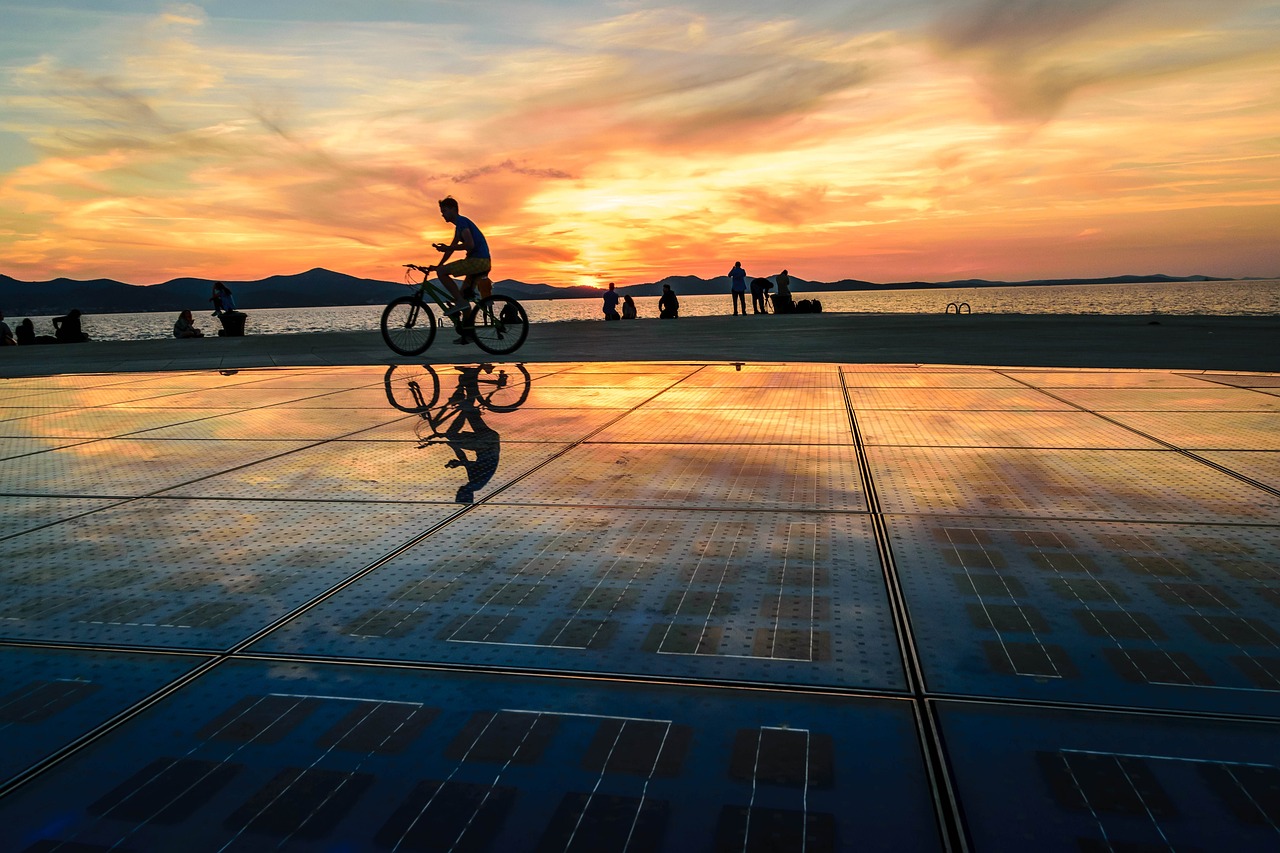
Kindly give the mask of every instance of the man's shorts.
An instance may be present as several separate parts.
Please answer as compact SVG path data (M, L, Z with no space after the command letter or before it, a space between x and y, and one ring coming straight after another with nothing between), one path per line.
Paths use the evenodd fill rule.
M476 258L469 257L450 262L439 269L450 276L466 276L487 274L491 269L491 258Z

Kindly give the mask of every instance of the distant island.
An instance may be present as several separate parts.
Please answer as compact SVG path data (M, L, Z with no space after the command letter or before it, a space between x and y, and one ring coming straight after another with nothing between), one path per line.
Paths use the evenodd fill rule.
M94 314L180 311L184 309L200 310L208 303L213 279L181 278L154 285L132 285L108 279L78 280L63 278L39 282L21 281L0 273L0 307L8 316L61 314L73 308ZM242 308L319 307L380 304L406 292L403 284L357 277L319 268L298 274L247 281L227 281ZM791 277L792 292L873 291L1021 286L1205 282L1239 280L1208 276L1177 277L1157 274L1085 279L1063 279L1008 282L975 279L941 282L904 282L884 284L849 279L833 282L810 281ZM726 294L730 285L726 276L707 279L691 276L671 276L656 282L618 287L618 292L635 296L658 296L666 283L681 295ZM584 286L559 287L546 284L530 284L508 279L495 282L495 291L524 300L582 298L600 298L600 289Z

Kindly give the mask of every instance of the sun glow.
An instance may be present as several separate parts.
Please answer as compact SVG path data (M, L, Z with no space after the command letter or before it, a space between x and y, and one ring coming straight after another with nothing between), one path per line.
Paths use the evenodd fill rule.
M1071 5L905 2L871 30L803 10L753 19L749 11L675 10L642 2L623 13L604 6L566 22L557 4L512 6L482 14L434 3L396 7L407 18L354 20L277 21L224 18L196 3L79 18L56 6L23 8L24 39L0 43L0 59L12 72L0 84L0 253L9 275L31 279L110 276L141 284L193 273L245 279L322 267L374 278L396 278L401 262L431 260L429 244L449 236L434 200L452 193L491 239L497 278L602 288L681 274L722 276L731 264L818 280L1060 277L1145 272L1275 275L1274 234L1280 231L1280 158L1268 141L1280 137L1280 110L1268 81L1280 78L1280 23L1265 0L1245 0L1195 11L1175 0L1139 0L1084 12Z

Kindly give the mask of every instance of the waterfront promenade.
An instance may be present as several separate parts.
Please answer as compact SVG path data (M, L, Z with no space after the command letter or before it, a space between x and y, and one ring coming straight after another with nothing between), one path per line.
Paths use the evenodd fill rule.
M480 365L480 352L440 337L424 359L390 359L376 332L49 346L0 358L0 850L884 850L889 851L1274 850L1280 834L1280 374L1271 320L1110 318L876 317L826 315L535 326L518 362Z
M580 321L535 325L517 357L532 362L630 360L777 361L838 363L961 364L1115 368L1146 368L1280 371L1280 317L1227 317L1072 315L988 315L822 314L700 317L663 321L652 319L611 323ZM274 335L255 334L250 314L247 336L240 338L170 339L0 350L0 377L68 372L378 364L394 359L377 331ZM439 363L474 361L483 355L473 346L453 346L452 335L443 330L425 357Z

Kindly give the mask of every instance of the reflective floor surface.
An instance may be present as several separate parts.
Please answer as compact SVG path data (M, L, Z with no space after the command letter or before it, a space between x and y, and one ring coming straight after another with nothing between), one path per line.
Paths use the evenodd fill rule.
M0 851L291 850L623 851L708 850L1243 851L1280 849L1280 384L1273 375L848 365L578 363L325 368L67 376L0 380Z

